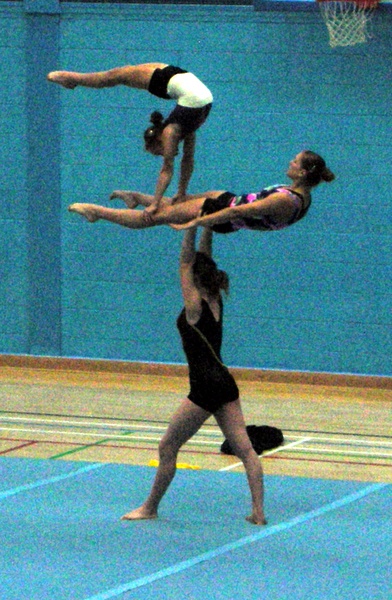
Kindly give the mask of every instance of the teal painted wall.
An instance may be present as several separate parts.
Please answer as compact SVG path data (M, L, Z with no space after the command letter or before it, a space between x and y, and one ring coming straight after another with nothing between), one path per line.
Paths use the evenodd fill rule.
M25 90L26 74L25 51L26 25L17 6L3 7L0 3L0 104L2 108L0 112L0 160L1 164L0 177L0 310L2 316L0 320L0 352L23 353L29 351L28 286L28 233L27 220L28 216L27 179L27 127Z
M317 12L255 12L251 6L214 6L122 5L62 3L51 12L52 0L45 0L42 14L29 13L22 2L0 2L1 102L5 108L0 115L2 173L0 177L0 219L1 297L0 352L162 362L185 362L174 321L182 305L176 264L182 235L167 228L137 232L100 222L92 225L66 211L69 203L88 201L107 204L111 190L122 188L152 192L160 162L143 151L142 133L154 108L167 113L172 105L136 90L116 88L108 90L61 90L41 79L46 69L101 70L122 64L160 61L177 64L196 73L212 90L215 100L211 116L199 132L195 172L189 190L230 189L238 193L254 191L269 184L283 181L288 160L306 146L323 155L338 179L315 190L312 209L304 221L285 231L262 234L246 232L215 238L216 258L230 276L232 289L227 305L223 355L228 365L258 368L392 375L391 297L392 201L390 190L392 155L391 128L392 118L390 12L381 11L375 16L373 41L348 48L330 49L325 26ZM28 32L34 22L44 29L37 40ZM35 70L31 56L35 47L41 60Z

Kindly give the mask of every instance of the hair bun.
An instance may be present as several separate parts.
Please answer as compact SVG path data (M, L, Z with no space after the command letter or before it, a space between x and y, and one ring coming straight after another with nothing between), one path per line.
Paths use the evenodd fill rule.
M159 111L155 111L151 113L150 117L150 121L154 126L161 124L163 121L163 116Z
M327 167L324 159L316 153L310 150L304 150L302 153L301 165L306 172L306 182L312 187L318 185L321 181L330 182L334 180L335 176L331 170Z

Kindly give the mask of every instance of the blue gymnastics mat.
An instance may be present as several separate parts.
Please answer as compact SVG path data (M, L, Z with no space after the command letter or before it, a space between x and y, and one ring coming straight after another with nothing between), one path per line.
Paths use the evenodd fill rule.
M249 512L249 499L245 476L241 473L180 470L162 503L158 521L120 522L121 515L140 504L149 490L155 472L154 468L115 464L11 458L0 458L1 539L0 558L0 600L103 600L111 598L146 600L221 600L303 600L386 600L392 597L390 563L392 554L391 523L392 486L385 484L270 476L265 477L267 526L258 528L243 520Z

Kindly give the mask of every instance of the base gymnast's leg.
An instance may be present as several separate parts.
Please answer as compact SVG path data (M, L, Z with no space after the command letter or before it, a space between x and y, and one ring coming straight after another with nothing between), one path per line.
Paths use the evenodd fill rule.
M224 404L214 415L224 435L228 440L235 454L244 464L252 499L252 513L245 519L254 525L265 525L267 522L265 518L263 506L264 500L263 473L261 462L251 443L247 432L240 402L240 400Z
M177 455L180 449L200 428L206 420L210 417L210 413L197 406L187 398L186 398L171 418L168 428L159 445L159 465L149 496L141 506L124 515L121 520L129 520L154 519L158 517L158 507L162 499L175 475Z

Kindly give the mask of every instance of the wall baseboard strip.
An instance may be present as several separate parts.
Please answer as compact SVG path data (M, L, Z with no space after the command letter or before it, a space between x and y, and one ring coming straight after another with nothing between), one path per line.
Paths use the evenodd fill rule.
M100 372L162 376L187 377L187 366L182 364L154 363L108 360L22 355L12 355L0 354L0 368L7 367L18 368L89 372ZM392 389L392 378L383 376L330 373L284 371L230 367L232 374L239 380L270 383L279 383L367 388Z

